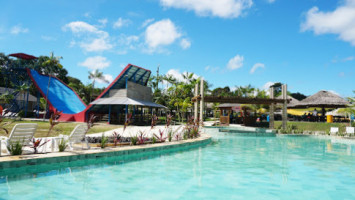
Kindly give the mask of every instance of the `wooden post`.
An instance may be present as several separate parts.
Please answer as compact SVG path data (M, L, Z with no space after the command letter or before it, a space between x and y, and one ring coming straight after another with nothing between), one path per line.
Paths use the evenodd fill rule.
M269 127L270 129L274 129L274 103L272 103L270 104L269 115ZM272 87L271 86L269 90L270 94L270 99L274 99L274 88Z
M111 118L111 103L109 106L109 113L108 120L108 124L110 124Z
M194 120L196 124L198 121L197 122L198 118L198 101L197 99L194 103ZM195 86L194 95L195 97L198 96L198 84L197 82Z
M200 103L200 126L203 126L203 115L204 111L203 113L204 109L204 82L203 78L201 78L200 87L201 100Z
M285 84L283 85L282 86L282 97L283 101L282 114L282 128L285 130L287 127L287 85Z

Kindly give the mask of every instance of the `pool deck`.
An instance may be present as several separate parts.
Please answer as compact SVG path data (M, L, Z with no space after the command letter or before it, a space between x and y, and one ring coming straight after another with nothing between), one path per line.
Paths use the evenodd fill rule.
M140 145L129 146L111 147L107 147L103 149L96 147L89 149L83 149L70 151L60 152L47 153L43 154L34 154L14 156L8 156L0 157L0 170L8 168L23 167L21 166L53 163L68 162L85 159L90 159L102 157L118 156L122 155L137 154L145 152L151 152L172 149L188 147L197 147L211 143L211 136L203 133L200 137L192 139L176 141L160 143Z

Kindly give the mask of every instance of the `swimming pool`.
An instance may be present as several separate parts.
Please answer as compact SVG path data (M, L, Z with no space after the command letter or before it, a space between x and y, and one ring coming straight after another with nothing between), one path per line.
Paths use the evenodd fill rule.
M333 143L329 140L314 137L296 136L257 137L242 136L229 132L218 132L218 129L206 129L213 137L213 142L209 145L187 150L164 153L152 153L141 156L132 156L124 158L114 157L83 161L75 166L44 166L38 169L39 172L26 174L26 170L20 171L21 175L0 176L0 199L265 199L355 199L355 145Z

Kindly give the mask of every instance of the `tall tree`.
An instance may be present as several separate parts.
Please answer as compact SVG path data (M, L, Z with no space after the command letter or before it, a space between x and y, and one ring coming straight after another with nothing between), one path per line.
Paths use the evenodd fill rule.
M92 85L92 91L91 93L89 102L91 102L93 93L94 93L95 82L96 80L100 80L106 83L110 82L104 77L103 72L101 72L97 69L92 72L89 72L89 74L88 78L91 80L93 80Z
M63 67L60 63L60 59L62 59L62 57L61 56L57 56L55 57L53 52L51 52L50 55L50 57L46 57L48 58L43 62L42 61L42 66L45 67L45 68L49 74L48 84L46 94L46 99L48 99L49 88L50 86L51 76L54 75L55 77L55 69L57 68L62 69ZM47 114L47 102L46 100L45 112L46 110L45 116L44 114L43 119L45 119L45 117Z

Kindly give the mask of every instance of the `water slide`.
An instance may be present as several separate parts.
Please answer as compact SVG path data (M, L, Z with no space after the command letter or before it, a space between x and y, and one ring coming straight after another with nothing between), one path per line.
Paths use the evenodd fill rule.
M93 109L93 103L87 106L82 100L75 92L75 91L59 79L53 76L52 77L45 75L43 75L34 70L27 68L27 72L30 77L32 81L39 91L44 98L48 97L49 110L52 112L57 111L63 112L58 120L61 121L70 121L85 122L89 116L90 112L96 112ZM134 65L128 64L109 86L96 98L97 99L106 97L111 89L117 89L124 88L126 84L126 80L132 81L136 82L136 80L142 84L142 85L146 86L151 72L150 71ZM49 90L48 88L49 77L50 79ZM48 95L46 94L48 89Z
M81 120L74 119L80 117L80 118L84 117L84 112L87 107L80 97L76 94L74 90L72 89L59 79L53 76L52 77L38 73L37 71L31 69L27 69L27 72L34 84L40 92L45 99L47 96L50 111L62 111L63 113L59 120L62 121L83 121ZM48 88L49 77L50 79L50 84ZM48 90L48 95L46 94Z

